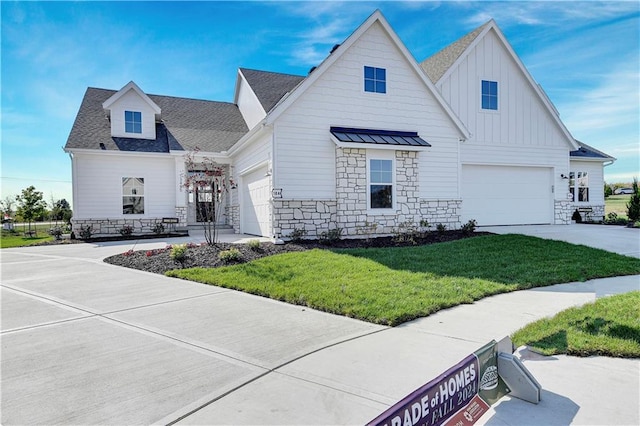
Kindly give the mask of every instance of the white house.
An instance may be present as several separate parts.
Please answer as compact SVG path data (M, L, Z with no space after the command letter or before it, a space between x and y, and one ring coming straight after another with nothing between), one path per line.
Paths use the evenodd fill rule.
M356 236L373 223L380 234L393 233L401 223L418 223L422 220L455 228L473 218L481 225L516 224L566 224L577 207L590 207L591 219L604 216L603 166L615 159L573 139L542 89L538 86L492 20L418 65L381 13L377 11L305 77L239 68L233 104L145 94L133 81L118 91L88 88L64 150L72 156L74 210L73 229L92 224L95 234L117 233L126 223L139 232L150 231L162 218L178 218L180 226L193 225L202 220L197 203L209 196L201 189L184 187L185 176L198 171L186 169L185 154L214 159L237 184L230 192L222 221L237 232L279 238L303 228L311 238L328 229L342 228L343 235Z

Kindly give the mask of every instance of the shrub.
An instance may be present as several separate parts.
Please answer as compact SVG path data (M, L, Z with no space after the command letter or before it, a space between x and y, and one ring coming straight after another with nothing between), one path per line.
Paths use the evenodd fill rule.
M260 241L256 239L249 240L247 244L250 249L254 251L258 251L260 248Z
M572 215L571 220L575 221L577 223L582 223L582 217L577 209L576 209Z
M436 225L436 229L438 233L444 233L447 229L447 228L446 224L439 223Z
M397 243L404 243L409 242L416 245L416 238L420 236L418 230L416 226L413 222L409 221L405 221L398 226L395 232L393 237L393 241Z
M605 224L614 225L625 225L629 222L625 219L620 217L618 217L617 213L613 212L609 212L611 213L608 213L604 221Z
M475 230L477 226L477 222L475 220L471 219L466 224L462 225L461 230L463 234L468 235L472 234Z
M368 242L370 241L378 226L378 224L374 222L372 223L367 222L369 221L365 221L364 225L356 227L356 234L366 236L366 241Z
M48 230L49 235L53 236L56 240L60 240L63 233L63 231L61 227L57 226L52 228Z
M338 227L336 228L321 232L319 236L319 241L324 244L330 244L340 240L342 237L342 233L343 229Z
M638 186L638 182L637 178L634 178L632 183L633 193L630 198L629 202L627 204L627 215L630 221L635 222L640 220L640 190Z
M156 222L152 230L155 234L159 235L164 233L165 229L164 224L159 222Z
M300 242L302 241L303 237L307 235L307 231L305 229L299 228L295 228L289 235L290 240L295 243Z
M123 236L130 236L133 232L133 227L129 225L124 225L119 231L119 233Z
M425 218L421 219L419 223L420 230L424 236L425 235L429 232L429 230L431 225L430 224L427 219L423 219Z
M241 253L238 249L234 248L229 249L221 251L219 254L219 258L222 262L227 263L240 260L242 256L241 257Z
M181 264L183 267L185 261L187 257L187 245L185 244L178 244L171 247L170 257Z
M90 239L93 234L93 229L92 225L84 225L80 227L80 229L79 234L81 239Z

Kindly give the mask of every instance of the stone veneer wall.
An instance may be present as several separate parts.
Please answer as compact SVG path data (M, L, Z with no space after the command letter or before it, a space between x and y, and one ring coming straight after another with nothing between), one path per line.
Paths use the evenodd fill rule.
M571 211L569 219L573 213L576 209L585 208L591 208L593 212L586 213L588 212L580 212L583 221L595 221L593 222L603 221L605 218L605 205L597 205L593 204L593 205L581 203L578 205L571 205Z
M187 219L188 209L185 205L184 207L176 207L175 210L175 217L178 218L179 222L176 226L177 227L183 227L187 226Z
M230 205L226 207L226 215L227 225L231 226L236 234L240 233L240 214L239 205L235 204L236 205Z
M571 224L571 217L574 211L573 202L566 200L554 200L554 208L555 224Z
M81 227L92 226L92 236L107 235L120 235L120 231L126 224L133 227L132 234L149 234L154 233L153 229L157 223L162 223L162 218L147 218L125 219L71 219L72 229L78 238L79 237ZM166 230L168 225L164 224Z
M445 225L448 230L459 229L461 226L460 211L461 213L462 200L422 200L420 210L421 214L421 218L427 220L432 230L439 224Z
M395 168L396 174L395 201L396 209L395 213L381 214L372 214L367 208L367 161L365 149L347 148L336 148L336 155L337 226L343 229L343 236L352 236L363 235L366 225L377 224L373 234L386 235L396 233L400 225L408 222L417 226L422 219L427 219L432 226L441 223L446 224L448 229L460 228L460 200L420 200L419 195L419 172L418 153L414 151L395 151Z
M307 231L306 237L311 238L317 238L322 231L327 231L336 227L336 202L333 200L295 200L273 199L273 212L274 232L276 237L288 237L293 230L298 229L303 229Z

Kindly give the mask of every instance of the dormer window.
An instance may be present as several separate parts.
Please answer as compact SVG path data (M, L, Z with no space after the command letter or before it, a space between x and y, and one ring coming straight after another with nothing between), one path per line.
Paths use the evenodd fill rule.
M367 66L364 66L364 88L365 92L382 93L386 93L386 69Z
M139 134L142 133L142 113L137 111L125 111L125 133L135 133Z

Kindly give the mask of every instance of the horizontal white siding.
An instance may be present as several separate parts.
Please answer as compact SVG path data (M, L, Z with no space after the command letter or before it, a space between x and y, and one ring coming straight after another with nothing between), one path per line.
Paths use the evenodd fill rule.
M275 187L283 187L283 197L290 199L335 199L335 144L330 140L329 127L335 126L412 131L417 131L420 136L433 144L429 154L419 156L425 163L422 169L428 169L432 180L444 176L453 189L457 188L457 172L450 161L456 162L455 153L459 135L454 125L403 56L395 47L381 25L376 23L371 27L275 122L276 166ZM363 66L386 68L387 94L364 93ZM446 158L444 163L432 159Z
M156 139L155 119L155 115L154 111L147 102L143 99L132 89L131 89L117 100L111 107L111 112L110 116L111 124L111 135L117 137L130 137L144 139ZM132 111L141 112L142 122L142 134L125 133L124 111Z
M74 215L75 219L104 218L171 217L175 216L176 196L175 162L173 157L167 156L160 156L148 157L133 155L108 155L78 153L74 155ZM144 178L144 198L145 213L141 215L122 215L122 177Z
M239 77L239 83L237 105L249 129L251 129L263 119L266 115L266 114L258 99L244 78Z
M604 184L603 167L601 162L570 160L570 170L573 172L583 172L587 172L588 176L589 196L589 201L584 203L580 202L576 202L576 205L584 204L587 205L597 205L605 203L604 196Z
M527 146L569 147L565 137L550 112L540 99L510 54L505 48L495 33L491 30L463 60L450 76L438 84L443 96L473 135L470 143ZM498 81L498 111L481 110L481 80Z

